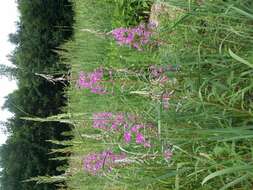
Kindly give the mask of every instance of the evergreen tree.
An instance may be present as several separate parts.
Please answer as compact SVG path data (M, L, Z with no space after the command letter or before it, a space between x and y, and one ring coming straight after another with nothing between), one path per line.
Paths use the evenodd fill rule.
M25 183L23 181L37 176L52 175L58 175L57 167L66 163L62 161L51 161L49 153L52 148L60 148L46 141L50 139L61 140L65 138L61 133L71 128L68 125L55 122L42 123L23 120L22 117L45 117L57 114L61 112L61 108L65 105L66 99L64 95L64 89L67 83L62 81L57 81L53 83L43 78L41 74L49 75L55 77L60 77L64 74L68 73L68 66L60 63L58 55L55 50L63 43L71 37L72 33L73 14L72 5L68 0L17 0L18 8L20 12L20 20L17 24L17 32L9 35L9 41L16 45L16 47L9 59L15 67L9 67L4 65L0 65L0 76L6 76L17 80L18 89L8 95L4 107L15 115L4 124L9 136L7 141L0 149L0 168L2 168L0 175L0 189L9 190L53 190L57 188L52 184L43 184L37 185L33 182Z

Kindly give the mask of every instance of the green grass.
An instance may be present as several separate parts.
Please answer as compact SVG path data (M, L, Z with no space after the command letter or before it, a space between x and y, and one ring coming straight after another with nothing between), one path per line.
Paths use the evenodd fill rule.
M220 0L206 1L167 0L163 2L168 8L159 15L159 26L153 40L160 43L158 47L150 48L140 51L117 45L109 36L99 34L109 32L114 28L134 25L143 19L148 19L145 15L133 16L134 9L146 13L150 2L122 0L115 1L75 0L75 37L63 47L66 51L62 55L67 64L71 64L71 86L66 92L69 99L69 104L66 110L73 125L73 141L64 143L73 145L66 150L72 152L69 159L70 167L66 172L68 189L92 190L107 189L124 189L131 190L152 189L156 190L169 189L201 190L226 189L252 189L253 169L253 134L252 130L253 86L253 42L253 4L250 0L224 1ZM154 132L146 131L146 136L151 139L152 145L151 149L146 149L133 143L129 145L123 145L122 136L114 136L92 128L92 123L91 119L94 112L122 112L138 115L143 123L152 123L156 127ZM91 176L84 171L82 163L83 157L90 152L98 152L105 149L111 149L117 152L121 151L122 147L127 152L129 157L137 162L115 169L104 176ZM76 89L76 81L80 71L91 71L102 66L106 71L113 70L114 85L105 81L106 89L115 91L113 94L99 95L92 94L88 91ZM169 65L178 69L165 73L175 82L170 82L165 85L160 85L148 78L148 68L152 65ZM172 92L169 109L163 109L160 96L165 92ZM162 153L167 145L172 145L173 155L172 159L168 162L163 158ZM95 140L98 135L103 140Z

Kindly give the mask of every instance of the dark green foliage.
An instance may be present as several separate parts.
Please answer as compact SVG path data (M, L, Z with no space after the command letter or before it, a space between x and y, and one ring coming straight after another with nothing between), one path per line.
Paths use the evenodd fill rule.
M118 23L122 24L122 19L119 20L119 18L123 18L123 22L124 22L126 26L135 26L139 24L141 22L147 22L149 18L152 1L150 0L115 0L115 2L117 5L115 13L115 23L120 22Z
M1 66L1 75L5 75L13 77L17 79L18 89L7 97L4 107L14 113L14 117L9 120L6 127L9 133L9 137L5 145L2 146L0 152L1 155L0 166L2 168L0 181L1 185L0 189L9 190L50 190L56 189L56 186L52 184L35 184L34 182L24 183L23 181L32 177L48 175L60 175L56 167L66 164L64 161L50 160L51 157L60 156L67 156L59 153L55 154L49 154L52 149L63 147L47 142L48 139L61 140L67 138L61 135L61 133L71 128L67 125L56 122L38 123L40 122L22 120L22 117L45 117L57 114L61 112L61 108L65 105L66 99L63 92L67 82L57 82L53 83L40 76L39 74L59 77L68 74L68 67L60 63L59 57L56 50L63 42L71 37L72 33L73 14L72 5L68 0L18 0L18 6L20 13L20 20L18 24L18 28L16 34L10 34L10 42L16 44L17 46L10 59L17 68L12 68Z
M12 79L16 77L17 73L17 69L13 67L8 66L0 64L0 77L5 76L9 78L10 79Z

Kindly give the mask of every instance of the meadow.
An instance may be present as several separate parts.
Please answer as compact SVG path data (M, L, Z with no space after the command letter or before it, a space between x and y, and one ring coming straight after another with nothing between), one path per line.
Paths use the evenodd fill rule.
M67 145L67 147L52 151L68 153L70 157L60 157L55 159L68 159L69 166L60 169L66 171L62 176L38 177L38 183L49 182L65 182L59 189L102 190L142 190L146 189L163 190L167 189L204 190L224 189L243 190L252 189L253 169L253 134L252 130L253 88L253 2L249 0L170 0L158 1L136 0L74 0L74 37L61 47L64 51L59 52L64 63L71 65L70 86L66 90L68 105L64 108L65 114L47 118L47 120L58 120L72 125L72 131L64 134L72 136L72 141L51 141L56 144Z

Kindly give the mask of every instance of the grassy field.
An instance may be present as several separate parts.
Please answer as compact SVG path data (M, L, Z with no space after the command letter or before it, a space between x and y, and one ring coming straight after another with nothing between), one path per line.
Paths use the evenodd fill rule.
M69 99L65 121L73 123L73 141L60 143L70 145L61 151L71 152L69 160L70 167L66 169L65 180L69 189L92 190L108 190L181 189L190 190L239 189L243 190L252 189L253 169L253 134L252 129L253 117L253 48L253 2L249 0L210 0L205 1L165 0L154 11L154 4L159 2L120 0L74 0L75 10L75 34L72 41L65 44L61 53L64 62L71 65L71 85L66 92ZM140 50L117 44L110 33L113 29L123 27L133 27L142 22L147 22L149 14L159 24L154 30L150 43ZM100 83L107 93L97 94L92 93L90 89L81 88L77 85L83 72L87 75L99 70L104 72ZM104 151L111 151L116 155L123 155L124 158L109 162L111 158L109 153L105 153L100 170L94 175L84 166L84 161L90 155ZM101 123L104 118L107 127L117 121L117 129L113 130L94 127L94 119ZM139 132L132 130L133 126L139 126Z

